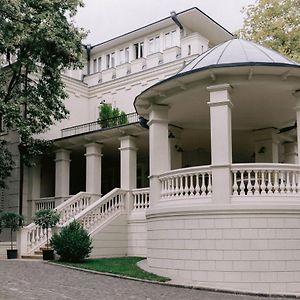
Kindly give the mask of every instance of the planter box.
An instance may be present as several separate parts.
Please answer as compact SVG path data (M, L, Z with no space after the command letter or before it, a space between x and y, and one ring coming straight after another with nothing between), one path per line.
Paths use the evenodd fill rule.
M52 249L45 250L44 248L43 253L43 260L54 260L54 250Z
M18 250L16 249L7 249L7 259L17 259L18 257Z

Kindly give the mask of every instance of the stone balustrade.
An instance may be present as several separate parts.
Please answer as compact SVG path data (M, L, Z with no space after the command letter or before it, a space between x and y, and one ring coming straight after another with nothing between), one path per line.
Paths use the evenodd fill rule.
M92 204L80 213L75 216L74 219L81 223L84 228L91 234L101 226L107 220L113 215L118 212L125 210L125 199L126 191L122 190L118 188L116 188ZM67 224L73 220L69 218L69 222Z
M79 193L75 195L55 208L60 215L59 227L61 226L71 219L72 219L79 213L91 204L93 199L95 195L83 192L79 192ZM43 245L46 241L46 229L43 229L32 222L31 224L25 227L20 231L20 235L19 239L21 242L21 255L25 255L31 253ZM51 236L51 230L49 230L49 236Z
M194 167L175 170L163 174L159 177L161 184L161 200L174 199L178 199L178 200L187 198L192 199L200 197L207 197L211 196L213 190L212 187L212 178L210 166L202 166L198 167Z
M33 213L39 210L44 209L54 209L55 207L55 201L54 197L51 197L47 198L41 198L35 201L34 202L34 209Z
M277 195L282 196L298 196L300 192L299 185L299 176L300 168L298 165L284 164L266 164L268 163L261 164L255 163L257 164L236 164L232 165L231 170L233 178L232 194L242 196L271 196L273 197Z
M133 210L144 210L148 208L149 208L150 201L149 192L150 194L150 189L148 188L143 188L141 189L136 189L132 190L133 198Z

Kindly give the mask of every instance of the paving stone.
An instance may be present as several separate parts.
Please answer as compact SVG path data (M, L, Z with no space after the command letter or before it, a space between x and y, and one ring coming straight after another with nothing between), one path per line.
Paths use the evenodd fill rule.
M70 299L75 300L101 299L106 300L159 300L164 299L181 300L185 299L190 300L251 300L266 299L255 296L238 295L217 293L177 287L166 286L117 278L74 270L48 264L42 261L6 260L0 261L0 300L35 300L66 300ZM276 299L270 297L268 300Z

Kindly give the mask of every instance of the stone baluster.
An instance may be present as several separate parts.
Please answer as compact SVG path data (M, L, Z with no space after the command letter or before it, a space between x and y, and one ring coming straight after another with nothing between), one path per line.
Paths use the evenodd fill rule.
M278 194L279 192L279 188L278 175L278 171L275 170L274 175L274 186L273 184L274 190L274 194Z
M244 170L242 170L240 171L241 177L240 187L240 195L245 195L245 189L244 174Z
M183 184L183 175L180 175L180 184L179 195L182 196L183 196L184 189Z
M188 175L185 175L185 180L184 195L187 196L188 196L189 191L188 180Z
M211 177L212 177L211 173L208 173L208 182L207 191L208 191L207 195L211 195L212 193L212 186Z
M272 175L271 177L272 171L270 170L266 172L268 173L268 178L267 181L268 179L267 188L267 193L270 194L272 193Z
M202 197L206 196L206 192L205 177L205 173L202 173L202 177L201 192L201 196L204 196Z
M284 175L283 171L280 171L280 183L279 185L280 193L283 194L285 193L285 186L284 179Z
M259 189L258 174L259 171L258 170L254 170L255 177L254 182L254 195L258 195L259 193Z
M196 174L195 177L196 175L196 179L195 192L195 196L198 196L196 197L200 196L200 189L199 180L199 176L202 174Z
M294 171L292 171L292 193L296 193L297 192L296 177L296 172Z
M190 177L190 189L189 187L190 195L189 194L190 197L194 196L194 189L193 178L193 174L191 174Z
M237 176L237 171L233 171L233 178L234 176L233 181L233 188L232 186L233 190L233 195L238 195L238 191Z
M263 169L261 172L261 194L264 195L266 194L266 190L265 177L265 172Z

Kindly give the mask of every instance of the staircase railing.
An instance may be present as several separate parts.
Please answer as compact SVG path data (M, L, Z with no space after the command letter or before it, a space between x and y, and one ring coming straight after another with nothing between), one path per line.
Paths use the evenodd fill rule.
M68 221L73 218L91 204L94 196L94 194L84 192L80 192L73 196L55 208L56 211L60 213L60 218L59 225L62 226ZM22 249L20 249L22 255L25 254L30 254L43 245L46 241L46 229L43 229L33 223L32 223L22 229L20 239ZM51 237L51 230L49 230L49 234Z
M113 217L123 211L125 211L125 196L127 192L118 188L114 189L82 211L73 218L63 225L64 226L70 223L74 219L81 223L84 228L91 234L92 234Z

